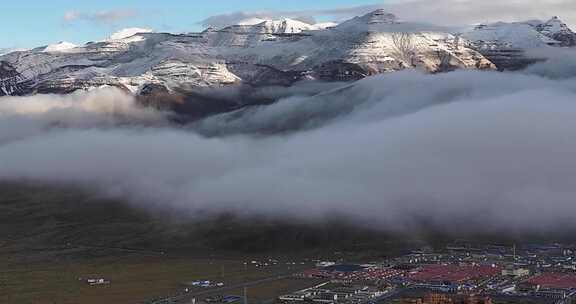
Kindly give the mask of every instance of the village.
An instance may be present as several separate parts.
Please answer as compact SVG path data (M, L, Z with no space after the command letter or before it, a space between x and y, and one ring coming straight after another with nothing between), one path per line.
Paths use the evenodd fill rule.
M265 301L254 301L260 303L299 304L303 303L332 304L374 304L378 303L411 304L507 304L519 303L566 304L576 303L576 251L573 246L557 245L544 245L508 246L492 245L476 246L468 244L453 244L437 252L428 248L417 250L395 258L367 263L349 263L344 261L314 260L312 267L287 275L277 276L255 282L247 282L233 286L214 285L209 282L195 281L195 286L187 287L180 297L165 298L151 303L157 304L172 303L246 303L250 301L246 293L258 292L257 284L279 280L287 280L307 282L316 282L316 284L279 295ZM240 290L238 294L226 293L234 290ZM263 262L260 267L266 267Z

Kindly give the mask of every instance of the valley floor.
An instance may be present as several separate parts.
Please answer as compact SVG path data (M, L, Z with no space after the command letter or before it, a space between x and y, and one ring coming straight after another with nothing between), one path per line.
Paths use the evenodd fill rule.
M0 303L21 304L72 304L76 303L89 304L109 303L107 304L145 303L157 299L183 293L185 284L197 280L210 280L232 286L240 285L244 282L250 282L296 271L305 266L293 267L282 265L266 267L245 266L243 260L225 260L190 258L153 257L135 256L116 258L100 258L95 260L53 263L46 262L30 264L11 264L7 256L0 256ZM313 280L305 281L286 278L272 281L266 281L249 287L249 298L253 303L273 299L277 294L295 290L314 284ZM104 278L109 284L91 286L86 281L91 278ZM231 289L226 292L232 294L241 294L242 290ZM193 292L206 292L199 288Z

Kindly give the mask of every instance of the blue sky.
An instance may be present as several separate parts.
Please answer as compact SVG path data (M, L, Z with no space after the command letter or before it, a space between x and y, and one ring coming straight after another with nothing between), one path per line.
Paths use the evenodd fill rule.
M102 39L118 29L129 27L144 27L162 31L170 31L175 32L200 30L202 28L198 23L207 17L240 11L291 11L329 9L383 3L377 0L269 0L208 0L204 1L192 0L86 0L36 0L20 1L16 0L3 2L0 23L0 48L31 47L62 41L78 43ZM106 18L107 14L113 13L110 18ZM318 16L321 19L330 17ZM69 18L65 21L66 13Z
M533 0L527 1L483 0L14 0L10 1L4 0L0 8L0 48L29 48L64 41L80 44L91 41L104 39L117 30L128 27L139 27L150 28L158 31L181 32L199 31L203 28L199 23L208 17L237 12L277 12L270 15L295 18L297 14L307 14L319 21L327 21L331 18L343 19L358 15L385 4L385 8L405 20L421 21L444 25L462 25L498 21L513 21L535 19L546 19L557 14L576 30L576 0ZM340 9L335 13L330 14L324 11ZM222 21L230 18L215 18Z

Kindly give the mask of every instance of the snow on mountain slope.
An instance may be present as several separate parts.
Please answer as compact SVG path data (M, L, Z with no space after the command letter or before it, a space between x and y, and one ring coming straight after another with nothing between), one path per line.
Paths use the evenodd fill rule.
M75 44L68 42L63 41L56 44L49 45L42 51L45 52L49 53L52 52L64 52L66 51L78 47Z
M352 19L339 24L336 28L341 30L356 31L363 31L367 32L373 30L380 25L388 25L398 23L398 18L394 15L385 11L385 10L380 9L361 16L359 16Z
M263 28L265 32L269 33L278 34L289 34L300 33L304 31L314 30L316 29L313 25L299 21L291 19L285 19L277 21L266 21L258 25Z
M233 47L253 47L259 45L264 42L275 41L283 37L294 35L304 35L305 32L318 30L319 28L316 26L292 19L272 20L265 20L254 18L242 22L236 25L229 26L219 30L211 29L204 32L208 37L207 38L212 46Z
M267 19L260 18L256 17L252 17L254 18L249 18L241 21L236 24L239 25L247 25L247 26L260 24L261 23L267 21Z
M6 55L15 52L25 52L30 50L31 49L21 48L0 48L0 56Z
M287 18L278 20L274 20L258 18L254 17L240 21L235 25L242 26L255 26L263 24L267 24L273 29L268 32L273 33L299 33L304 31L313 30L320 30L325 29L329 27L333 27L339 25L334 22L330 22L311 24L301 21Z
M470 31L463 33L462 37L469 40L479 48L500 48L504 47L513 48L535 48L558 44L558 41L548 37L537 31L535 27L528 23L521 22L513 23L497 22L499 23L485 24L476 26Z
M154 31L150 29L140 28L126 28L112 34L107 40L110 41L116 40L120 40L132 37L133 36L140 33L149 33Z
M319 23L313 24L313 27L317 30L322 30L335 27L339 24L335 22L322 22L324 23Z
M228 71L224 59L218 57L206 49L201 39L196 36L176 35L161 33L140 33L126 38L90 43L66 53L59 52L49 53L32 51L11 53L0 58L1 61L12 67L20 82L30 84L26 93L38 92L43 93L66 92L105 85L111 85L135 92L147 84L159 84L171 87L177 87L182 85L197 86L211 86L235 83L238 79ZM0 83L12 83L13 76L0 75ZM122 35L115 38L127 37Z
M257 18L251 18L242 21L236 25L224 28L223 30L239 31L239 33L270 34L289 34L300 33L305 31L316 30L320 28L318 26L292 19L287 18L278 20L269 20Z
M546 22L543 23L536 26L538 27L540 32L546 35L551 35L562 32L571 32L571 31L567 25L567 24L563 23L557 15Z
M554 17L547 21L533 20L522 22L507 23L501 22L479 25L470 30L463 33L462 36L481 47L490 48L504 47L525 49L552 46L571 46L576 45L576 34L558 17Z
M289 70L310 71L309 76L327 80L345 80L358 79L369 75L416 67L432 72L462 68L492 68L492 64L477 52L468 48L455 36L440 32L429 31L430 27L424 31L414 31L420 26L416 24L400 22L396 17L379 10L363 16L355 18L330 29L319 31L267 41L237 50L227 50L227 54L233 54L238 61L255 61L259 64L273 66L281 70Z
M559 17L556 16L545 22L535 25L535 27L539 32L548 37L555 40L560 42L561 46L576 46L576 34L569 28L567 24L562 21Z
M323 29L318 26L291 19L275 20L250 20L222 29L209 29L200 33L182 34L156 33L146 29L133 28L118 32L108 39L61 51L45 52L40 49L7 54L1 57L0 86L4 88L0 94L31 94L37 92L66 92L105 85L113 85L135 93L150 92L150 88L162 88L168 92L186 88L220 86L242 83L258 86L267 85L289 85L305 79L319 79L329 81L346 81L360 79L370 75L414 68L434 73L462 69L495 69L494 62L501 69L512 69L532 62L523 57L522 50L526 48L565 45L564 41L556 40L555 35L569 35L573 34L558 18L543 22L496 23L480 26L461 34L453 35L441 28L402 21L381 9Z
M494 63L502 70L514 70L521 69L541 59L528 57L525 52L531 49L556 47L571 46L576 46L576 34L570 30L568 26L557 17L555 17L545 22L537 20L509 23L501 22L489 24L481 24L459 35L470 42L470 47L478 51Z
M8 54L14 51L14 49L6 48L0 48L0 56L7 54Z

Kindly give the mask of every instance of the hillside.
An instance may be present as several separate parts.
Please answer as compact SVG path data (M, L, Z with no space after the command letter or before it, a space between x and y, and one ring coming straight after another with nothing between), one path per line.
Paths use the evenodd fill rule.
M337 221L323 223L309 223L257 218L241 219L231 214L209 215L199 215L193 220L189 217L183 217L169 211L137 209L120 200L102 198L81 190L58 186L46 186L4 183L0 187L0 255L9 254L16 261L39 261L102 256L115 256L135 253L203 256L210 254L237 255L273 253L283 255L299 255L314 252L331 252L344 249L351 252L383 250L379 253L391 252L407 244L383 233L359 229Z
M269 254L284 256L333 256L336 251L351 257L370 258L380 256L394 255L407 250L429 245L441 247L455 239L468 238L478 241L501 242L511 242L519 240L550 240L551 235L560 240L572 240L573 236L549 233L544 236L530 235L522 236L482 234L459 234L454 231L449 233L442 228L431 226L422 220L420 229L402 234L360 228L336 216L323 222L305 222L286 219L240 218L233 214L197 215L194 219L164 210L134 208L124 201L99 197L89 192L62 186L34 185L19 183L1 183L0 191L0 256L9 256L12 263L74 260L88 258L130 255L159 255L201 257L209 255L228 256L244 256Z

